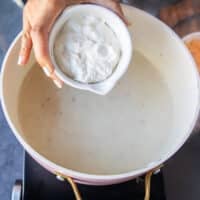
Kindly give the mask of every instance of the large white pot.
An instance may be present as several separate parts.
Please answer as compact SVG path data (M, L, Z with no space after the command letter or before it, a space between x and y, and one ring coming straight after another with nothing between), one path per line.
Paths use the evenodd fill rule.
M33 54L27 67L22 68L16 66L20 44L20 33L15 39L7 53L4 60L1 73L2 82L1 87L1 100L4 113L9 124L13 132L19 141L29 154L48 170L55 174L61 174L72 177L76 181L87 184L96 185L105 185L123 182L134 178L149 171L163 163L175 153L184 143L190 135L195 124L199 110L199 90L198 75L195 64L190 54L179 37L170 29L164 24L152 16L142 11L132 7L126 6L122 6L128 21L133 24L129 27L130 31L134 38L134 48L139 51L155 65L162 74L168 86L172 99L173 106L172 127L169 127L169 133L173 136L169 141L168 149L159 158L152 160L149 165L145 165L137 169L122 173L105 175L97 175L90 173L81 172L63 167L45 156L31 145L26 139L20 125L18 117L18 111L17 107L18 103L18 97L22 82L30 68L35 61ZM149 141L144 139L144 146L142 147L142 151L149 151L145 148L145 144ZM157 129L155 126L154 132L156 133ZM160 126L159 122L156 126ZM58 148L62 145L58 144Z

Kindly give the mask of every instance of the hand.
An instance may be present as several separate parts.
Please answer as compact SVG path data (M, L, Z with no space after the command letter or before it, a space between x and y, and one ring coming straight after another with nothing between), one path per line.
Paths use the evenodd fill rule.
M34 53L37 61L44 71L46 75L52 79L57 86L57 87L61 88L63 83L54 73L54 68L50 60L50 57L48 51L48 41L49 33L56 19L59 15L67 6L82 3L93 3L101 5L108 8L112 10L120 16L125 22L125 19L121 9L120 5L117 0L29 0L24 8L23 17L23 33L21 43L21 49L19 54L18 65L25 65L28 61L32 47L33 47Z

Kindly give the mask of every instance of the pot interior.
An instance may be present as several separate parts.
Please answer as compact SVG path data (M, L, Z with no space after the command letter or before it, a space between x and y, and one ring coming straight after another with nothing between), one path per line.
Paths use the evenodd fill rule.
M166 26L141 11L134 9L131 13L128 7L123 7L129 21L135 21L129 28L132 35L135 49L131 63L127 72L110 93L104 97L88 92L75 89L65 85L62 89L57 89L52 82L46 77L36 63L33 54L29 64L24 70L16 66L20 43L19 38L7 57L3 73L3 96L6 110L11 121L25 143L29 144L34 150L49 160L65 168L85 173L101 175L119 174L145 168L149 166L154 166L157 162L163 161L180 147L188 136L196 116L199 96L197 75L193 61L181 42Z

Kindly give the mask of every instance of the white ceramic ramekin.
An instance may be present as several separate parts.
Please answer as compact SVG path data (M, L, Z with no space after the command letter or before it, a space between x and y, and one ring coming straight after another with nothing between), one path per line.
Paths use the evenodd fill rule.
M127 27L125 23L113 12L103 7L95 5L87 4L82 5L78 5L66 8L62 14L57 20L54 25L51 31L49 39L49 49L51 60L55 68L56 73L59 78L65 83L71 86L79 89L86 90L102 95L106 94L113 88L116 83L122 76L126 71L128 67L131 60L132 54L132 41ZM111 76L105 80L100 82L89 84L81 83L69 77L64 73L60 69L57 64L54 57L54 46L55 38L65 22L71 17L81 14L86 15L92 15L101 18L103 18L106 22L112 29L116 35L119 40L121 48L121 57L119 62L115 70Z

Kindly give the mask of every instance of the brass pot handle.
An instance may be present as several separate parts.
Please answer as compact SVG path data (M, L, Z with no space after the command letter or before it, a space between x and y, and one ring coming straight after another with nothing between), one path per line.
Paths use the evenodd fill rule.
M144 200L150 200L151 183L151 178L153 174L154 173L164 166L162 165L160 166L156 168L155 168L147 173L145 177L145 195ZM65 180L70 184L73 190L76 200L82 200L82 197L81 196L78 188L77 185L72 178L58 173L56 173L56 174L59 179L64 181Z
M148 172L145 176L145 195L144 200L150 200L150 196L151 186L151 178L154 173L159 170L164 166L162 165L159 166Z
M78 188L77 185L72 178L59 173L56 173L58 179L63 181L67 181L70 185L72 189L75 196L76 200L82 200L82 198Z

